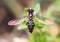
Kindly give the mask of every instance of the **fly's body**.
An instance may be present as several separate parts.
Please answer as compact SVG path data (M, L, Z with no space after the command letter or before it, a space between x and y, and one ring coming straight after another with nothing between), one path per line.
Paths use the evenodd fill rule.
M32 33L35 25L33 19L33 14L34 10L32 9L28 9L28 17L29 19L27 23L28 27L30 33Z
M35 11L33 9L28 9L28 16L25 16L28 17L28 22L26 22L26 20L25 20L26 18L23 19L14 19L14 20L11 20L8 22L8 25L10 25L10 26L16 26L16 25L20 25L21 26L22 23L24 23L24 20L26 24L24 24L25 27L22 28L27 28L27 26L28 26L28 29L31 34L33 32L34 27L36 27L36 25L35 25L36 23L35 24L33 18L35 17L37 21L38 21L37 24L38 22L45 23L43 20L42 22L41 21L39 21L40 19L38 17L35 17L35 15L33 13ZM47 18L43 17L44 19L47 19ZM42 27L38 24L38 26ZM26 25L28 25L26 26ZM38 28L38 27L37 28Z

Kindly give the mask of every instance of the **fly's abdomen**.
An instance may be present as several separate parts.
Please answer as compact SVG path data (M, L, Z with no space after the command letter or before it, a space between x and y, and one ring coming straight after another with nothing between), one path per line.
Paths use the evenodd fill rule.
M35 25L33 21L34 20L30 20L27 22L28 28L30 33L32 33Z

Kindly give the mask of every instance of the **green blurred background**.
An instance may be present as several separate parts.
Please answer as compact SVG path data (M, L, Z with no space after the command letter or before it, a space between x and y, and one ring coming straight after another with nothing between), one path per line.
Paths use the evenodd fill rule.
M27 11L23 9L27 8L31 8L30 7L36 10L37 11L36 16L38 18L43 21L45 21L43 23L39 22L35 17L34 21L36 26L32 34L31 34L26 30L28 29L24 27L26 27L24 24L26 23L21 24L23 25L19 25L15 28L22 28L18 30L16 30L16 31L18 35L18 32L22 35L20 32L21 30L22 34L24 32L28 32L26 33L28 36L27 37L29 40L29 42L60 42L60 0L4 0L4 1L7 5L12 11L13 13L14 11L14 16L15 14L16 18L21 19L23 17L24 13L25 12ZM47 22L47 25L44 23ZM25 14L27 14L26 12ZM22 33L22 31L23 31L23 32ZM25 35L26 34L24 34L24 35Z

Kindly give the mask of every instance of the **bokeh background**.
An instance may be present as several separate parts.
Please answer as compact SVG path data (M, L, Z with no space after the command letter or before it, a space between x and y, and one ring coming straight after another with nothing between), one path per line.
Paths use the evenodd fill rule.
M60 42L60 0L0 0L0 42ZM27 11L23 9L28 8L26 9L31 8L32 8L38 11L37 12L38 15L36 15L36 17L43 21L44 21L44 23L40 23L40 24L36 21L35 20L36 24L37 28L36 26L32 34L30 34L28 30L26 29L28 28L25 28L24 29L25 25L20 25L22 26L18 25L12 26L8 25L8 22L11 20L15 19L19 19L21 21L22 18L23 20L24 12L25 12ZM43 25L46 21L47 23L47 25ZM39 14L41 16L38 16ZM27 14L26 12L25 14Z

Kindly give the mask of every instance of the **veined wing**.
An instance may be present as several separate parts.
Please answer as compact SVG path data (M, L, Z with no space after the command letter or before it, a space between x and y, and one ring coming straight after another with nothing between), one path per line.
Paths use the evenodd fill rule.
M23 23L25 20L26 22L26 18L22 19L18 20L20 19L15 19L8 22L8 25L13 26L19 25Z
M35 28L42 28L46 26L47 24L48 26L48 23L44 21L39 19L36 17L34 17Z

